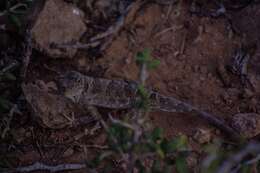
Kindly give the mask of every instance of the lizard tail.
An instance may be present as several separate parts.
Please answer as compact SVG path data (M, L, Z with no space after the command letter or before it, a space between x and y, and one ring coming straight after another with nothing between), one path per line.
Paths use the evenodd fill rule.
M169 97L163 96L157 93L152 93L151 96L151 105L152 109L159 110L167 112L192 112L194 113L201 118L205 120L209 123L223 131L233 138L235 140L240 140L241 138L241 136L233 129L227 125L226 124L222 119L216 118L218 117L207 112L203 111L196 107L192 106L192 105L176 99L172 97Z
M160 110L166 112L190 112L194 109L193 106L190 105L186 103L174 98L175 97L169 97L161 95L155 92L152 92L150 95L151 104L151 108L155 110Z

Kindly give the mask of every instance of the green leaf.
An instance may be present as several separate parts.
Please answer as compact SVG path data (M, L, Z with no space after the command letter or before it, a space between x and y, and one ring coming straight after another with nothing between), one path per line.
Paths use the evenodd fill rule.
M206 153L211 154L219 153L221 148L222 142L219 140L216 141L215 140L213 144L211 144L204 146L204 149Z
M154 129L151 135L153 141L156 142L157 140L161 140L163 137L163 129L158 127Z
M152 60L147 64L147 66L148 70L152 70L157 68L160 64L160 61L156 59Z
M145 109L143 110L148 111L150 107L150 101L149 94L145 87L143 85L139 85L138 88L138 94L140 97L140 98L136 100L135 106L140 109Z
M177 149L181 149L186 148L188 143L188 139L187 136L183 135L182 135L176 138L176 145Z
M109 129L108 131L108 135L109 145L112 149L116 150L120 148L124 151L128 151L131 147L131 143L128 141L132 141L133 134L133 130L122 126L118 124L112 124ZM115 138L117 142L117 144L114 143L113 138Z
M151 53L149 49L145 49L141 52L138 52L136 58L137 63L141 64L146 63L150 60L150 55Z
M146 48L145 48L142 53L145 58L148 59L151 57L151 53L150 49Z
M176 158L176 163L175 161L176 165L176 169L178 173L188 173L189 172L188 167L186 161L187 160L183 157L181 156Z
M180 136L170 141L166 140L163 141L161 145L162 145L163 150L167 153L171 153L176 151L178 150L185 149L187 146L187 142L188 140L186 136L182 135L183 136Z
M163 159L164 157L165 159L165 155L164 152L158 144L158 146L156 152L159 156L159 157Z
M149 71L150 70L157 68L160 64L160 61L156 59L153 59L151 56L151 51L148 49L144 49L144 51L140 52L138 52L136 58L136 62L139 64L146 64Z
M139 85L138 88L138 94L143 98L149 98L149 96L148 92L144 86L143 85Z
M211 154L211 155L206 156L208 157L207 159L203 161L202 166L202 173L215 173L218 168L221 164L224 158L217 156Z

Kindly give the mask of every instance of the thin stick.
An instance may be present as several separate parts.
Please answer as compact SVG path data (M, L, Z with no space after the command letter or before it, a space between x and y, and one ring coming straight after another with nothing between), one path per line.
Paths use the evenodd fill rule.
M106 132L109 133L109 126L107 124L103 119L101 115L97 110L95 107L91 106L89 106L88 109L91 113L94 116L98 119ZM119 153L121 156L123 160L127 162L128 161L122 149L121 148L117 148ZM115 145L118 145L119 142L118 141L114 136L111 136L111 139Z
M6 15L10 12L18 14L20 13L15 11L15 10L21 7L23 7L27 8L27 5L23 3L19 3L15 5L7 10L4 10L4 11L0 13L0 17Z
M228 134L232 139L240 141L242 138L237 132L227 125L226 126L225 122L215 116L192 105L183 101L181 101L173 97L167 97L165 98L169 100L167 101L174 103L172 104L177 105L174 107L179 107L174 109L176 110L168 110L163 108L161 109L162 111L171 112L193 112L197 114L197 116L205 120L219 129L224 132Z
M196 113L197 116L205 120L211 124L218 128L222 131L226 133L233 139L237 141L240 141L242 138L239 133L238 133L230 127L223 121L216 116L200 109L188 103L177 99L178 98L172 97L166 97L159 94L157 94L157 96L161 103L153 105L154 107L152 107L153 109L168 112L178 112L183 113L188 112L192 112ZM164 102L168 104L164 104L161 102ZM161 106L157 107L155 106L159 105Z
M259 154L254 158L249 160L244 162L244 163L239 164L238 166L231 171L231 173L236 173L240 170L243 165L251 165L257 163L260 159L260 154Z
M21 77L24 78L26 77L27 70L31 59L32 51L32 39L31 34L29 30L27 30L26 33L26 40L24 44L24 49L25 53L24 51L23 61L23 65L21 71Z
M198 115L200 117L204 119L222 131L228 134L232 139L237 140L238 140L238 141L242 139L242 137L235 131L230 127L227 125L222 121L215 116L211 114L204 111L197 109L199 108L194 108L193 111L195 111Z
M99 34L89 40L92 42L102 39L111 35L118 32L122 27L124 24L124 22L125 16L123 15L124 16L120 16L120 17L116 23L116 24L108 28L108 30L104 32Z
M95 36L90 39L91 42L103 39L110 36L115 35L122 29L124 25L127 21L128 15L132 15L132 13L134 13L138 10L137 6L138 8L142 2L141 0L137 0L137 1L128 6L125 11L118 19L115 24L109 27L106 31Z
M186 41L187 37L187 32L185 32L182 42L180 50L180 54L183 55L185 50Z
M6 128L4 128L2 133L1 136L2 139L5 138L5 137L7 133L10 129L10 125L13 118L14 113L16 113L21 114L21 113L18 109L16 104L15 103L9 112L8 117L7 121L6 119L5 127Z
M5 67L1 70L0 71L0 76L5 74L7 72L13 69L19 65L18 61L15 61L13 62L7 66Z
M245 148L236 154L232 155L228 160L226 160L218 170L217 173L226 173L230 172L233 167L240 162L249 154L259 154L260 152L260 144L258 143L249 143Z
M64 49L68 48L81 49L87 49L98 46L100 43L99 41L95 41L93 42L84 44L84 43L77 42L75 43L57 44L53 44L52 47L53 48Z
M105 145L105 146L98 145L92 144L94 145L84 145L88 148L93 148L102 150L106 150L109 149L109 146Z
M87 167L86 166L85 164L61 164L54 166L47 165L39 162L37 162L33 164L28 166L20 167L2 173L14 173L19 172L23 173L37 171L41 170L44 171L48 171L52 173L63 171L76 170L82 169Z
M132 125L122 121L118 119L114 119L109 113L109 118L113 124L117 124L123 127L128 128L132 130L135 130L135 127Z
M125 19L128 13L131 9L133 5L132 4L128 6L125 13L122 13L124 14L120 16L116 23L108 28L107 31L104 32L97 35L90 39L91 42L99 40L109 36L113 34L115 34L121 29L124 24Z
M183 28L185 26L182 25L180 26L176 26L178 27L174 26L170 27L163 30L155 34L154 37L156 38L170 31L175 31Z

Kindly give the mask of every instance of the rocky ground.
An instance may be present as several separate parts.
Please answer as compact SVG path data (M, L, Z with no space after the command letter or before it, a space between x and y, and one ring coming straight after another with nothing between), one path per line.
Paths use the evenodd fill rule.
M58 113L63 112L67 115L74 111L79 117L88 115L76 106L70 106L61 98L48 94L50 90L57 90L56 81L59 75L71 70L75 70L87 75L112 79L138 80L139 69L135 61L136 54L146 48L150 49L153 57L160 60L160 66L151 72L147 81L147 86L167 96L173 96L181 100L194 105L222 119L229 125L248 139L257 139L260 132L259 100L260 96L260 73L259 68L260 44L260 7L257 1L239 3L231 1L223 1L223 7L210 1L147 1L89 0L84 1L64 0L48 0L34 2L32 7L22 20L27 27L26 40L17 36L25 36L23 29L18 31L5 17L0 15L1 27L0 35L1 41L0 75L8 72L9 79L0 78L0 104L2 97L7 99L11 111L3 111L2 117L3 121L1 126L2 134L0 157L4 164L15 165L26 165L39 161L47 163L82 162L85 158L84 146L89 146L90 155L99 149L92 146L102 146L106 144L106 134L94 124L67 127L67 118L61 117ZM162 127L165 131L168 138L181 134L188 136L190 147L200 153L203 145L209 143L218 137L230 142L229 137L205 121L191 113L179 113L151 112L150 117L154 126ZM110 112L116 115L120 113L114 110L105 110L99 109L105 117ZM195 167L200 161L202 155L198 154L193 159ZM13 64L12 68L5 71L5 67ZM33 86L26 87L26 84L32 82ZM48 116L45 112L51 112Z

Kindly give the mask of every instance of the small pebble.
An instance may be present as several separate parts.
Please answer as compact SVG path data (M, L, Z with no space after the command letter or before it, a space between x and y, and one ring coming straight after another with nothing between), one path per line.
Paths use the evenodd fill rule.
M207 129L208 130L204 129L197 129L193 137L194 140L200 144L205 144L210 142L211 140L212 134L211 136L211 131Z
M242 135L247 138L250 138L255 136L259 134L260 134L260 115L255 113L240 113L233 116L231 122L232 127L236 130Z

